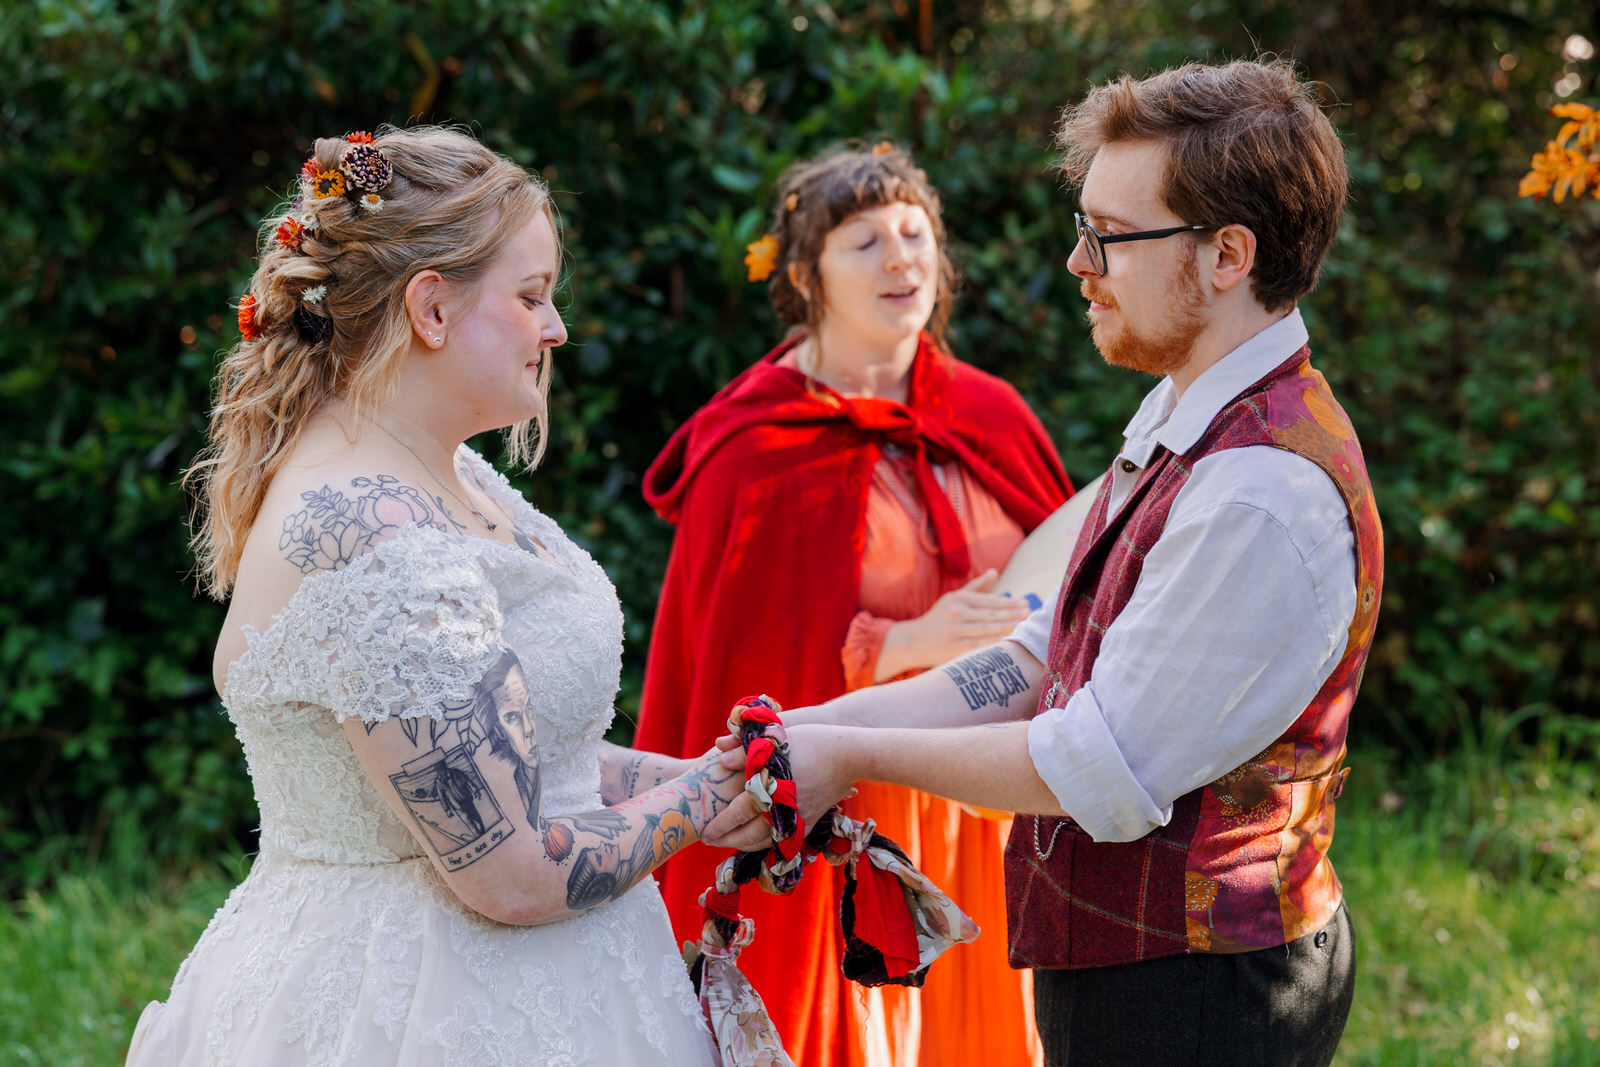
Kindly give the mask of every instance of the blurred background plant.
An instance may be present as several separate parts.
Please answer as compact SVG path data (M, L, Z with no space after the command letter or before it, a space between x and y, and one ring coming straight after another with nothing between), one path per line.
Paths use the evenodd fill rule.
M1564 0L1485 5L1458 0L1152 0L1142 3L1016 0L774 0L589 0L353 5L284 0L41 1L0 5L0 205L0 493L8 500L0 560L0 891L43 886L67 859L103 853L116 817L142 828L160 859L249 847L255 816L240 754L210 683L210 655L221 609L195 596L177 476L200 445L215 354L235 337L228 306L247 278L259 221L287 190L313 137L420 119L461 123L553 184L571 252L565 303L573 342L557 356L553 444L544 467L520 484L600 558L623 594L629 637L618 737L626 737L671 531L641 503L638 479L674 426L778 337L761 288L743 280L744 245L762 231L771 183L790 161L843 138L891 138L912 148L942 192L965 286L954 319L957 352L1014 382L1038 409L1079 482L1103 469L1147 380L1105 366L1088 343L1076 282L1066 271L1073 201L1051 169L1050 131L1061 107L1114 73L1279 51L1319 80L1355 172L1353 202L1319 290L1305 305L1316 351L1362 434L1388 536L1384 611L1353 734L1414 769L1509 724L1504 742L1537 745L1545 718L1600 719L1600 472L1600 212L1592 199L1557 213L1516 196L1519 167L1548 140L1540 115L1595 91L1593 21Z

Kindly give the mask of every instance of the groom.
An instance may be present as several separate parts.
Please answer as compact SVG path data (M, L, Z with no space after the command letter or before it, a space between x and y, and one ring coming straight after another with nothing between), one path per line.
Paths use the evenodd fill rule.
M1050 1064L1328 1064L1341 1036L1353 992L1353 933L1329 855L1349 717L1373 634L1382 577L1382 536L1360 450L1349 421L1311 361L1297 300L1312 290L1346 201L1347 174L1340 142L1310 92L1285 62L1237 62L1222 66L1194 65L1099 87L1063 118L1064 172L1082 187L1077 243L1067 265L1081 279L1094 341L1108 362L1162 376L1129 424L1057 595L1004 641L925 674L784 715L807 823L859 779L899 783L988 808L1017 812L1006 860L1010 962L1034 969L1037 1019ZM710 843L758 847L764 831L743 799L707 829Z

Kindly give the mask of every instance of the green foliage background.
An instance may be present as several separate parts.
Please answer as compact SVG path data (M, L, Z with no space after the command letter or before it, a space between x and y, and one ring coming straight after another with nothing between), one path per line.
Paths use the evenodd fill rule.
M954 320L958 354L1015 382L1038 409L1080 482L1103 469L1147 380L1105 367L1089 344L1068 256L1072 200L1051 172L1050 132L1059 108L1113 73L1280 51L1324 83L1356 177L1352 207L1319 291L1305 305L1315 348L1362 434L1390 544L1383 617L1354 732L1417 761L1526 721L1558 714L1592 743L1600 713L1598 386L1600 379L1600 205L1540 206L1514 198L1525 162L1550 134L1554 86L1594 99L1596 62L1563 59L1563 41L1595 24L1565 0L1328 2L945 0L546 0L363 4L293 0L129 4L102 0L0 0L0 206L0 523L0 889L44 881L62 852L96 853L118 813L145 822L174 856L247 839L255 818L241 757L208 679L220 608L194 596L177 476L200 445L215 354L235 337L228 307L247 279L259 220L288 188L312 138L419 117L467 124L494 148L543 173L557 191L570 253L569 346L558 355L552 448L543 468L523 482L533 499L588 545L619 585L629 620L622 710L631 711L671 532L640 501L638 479L672 428L778 336L761 288L742 281L742 246L761 231L771 183L789 162L844 138L889 136L912 147L942 192L966 286Z

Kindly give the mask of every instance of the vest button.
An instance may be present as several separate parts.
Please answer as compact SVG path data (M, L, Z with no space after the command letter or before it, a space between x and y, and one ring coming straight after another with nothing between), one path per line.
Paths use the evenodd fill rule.
M1137 465L1130 460L1123 458L1120 462L1120 467L1124 473L1133 474L1139 469Z
M1073 615L1069 620L1067 630L1069 634L1076 632L1078 625L1078 619L1077 615Z

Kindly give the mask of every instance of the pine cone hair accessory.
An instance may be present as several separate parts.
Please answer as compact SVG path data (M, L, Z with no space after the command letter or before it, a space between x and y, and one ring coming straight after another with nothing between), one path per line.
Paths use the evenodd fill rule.
M393 175L392 165L382 151L369 141L358 142L346 151L338 167L355 190L371 193L379 192L389 184Z

